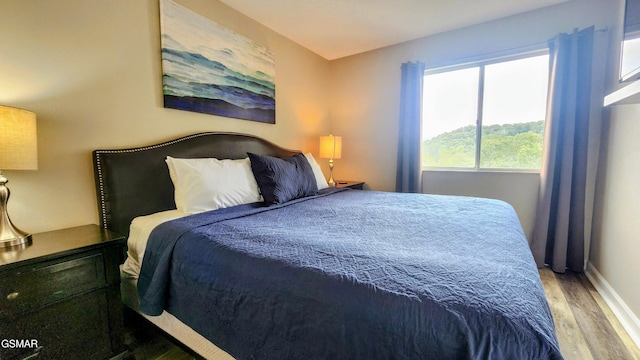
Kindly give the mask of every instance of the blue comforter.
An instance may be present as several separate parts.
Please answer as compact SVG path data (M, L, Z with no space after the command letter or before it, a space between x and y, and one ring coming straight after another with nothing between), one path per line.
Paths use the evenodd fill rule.
M162 224L153 231L149 239L138 284L141 312L157 316L165 309L237 359L561 359L551 315L528 244L512 206L500 201L476 198L348 190L334 191L272 207L250 204L198 214Z

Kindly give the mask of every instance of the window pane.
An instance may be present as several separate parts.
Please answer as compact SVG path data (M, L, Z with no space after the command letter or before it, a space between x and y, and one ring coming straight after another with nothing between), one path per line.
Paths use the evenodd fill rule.
M625 40L624 39L623 45L623 49L620 75L624 78L636 73L640 67L640 38L634 38Z
M546 110L548 75L548 54L529 58L493 64L485 66L484 88L480 164L480 168L531 169L540 169L542 153L544 122Z
M477 109L479 78L479 67L458 70L424 76L423 95L423 116L422 120L423 158L423 167L475 167Z

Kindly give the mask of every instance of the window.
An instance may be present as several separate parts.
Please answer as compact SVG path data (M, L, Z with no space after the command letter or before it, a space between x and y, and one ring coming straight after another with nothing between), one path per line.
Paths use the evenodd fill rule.
M544 122L546 111L549 59L548 54L532 56L504 61L475 64L453 70L427 71L424 78L423 93L422 135L423 167L430 168L511 169L541 169Z
M635 34L636 37L623 40L623 50L621 64L620 77L622 81L632 80L637 78L640 73L640 34Z

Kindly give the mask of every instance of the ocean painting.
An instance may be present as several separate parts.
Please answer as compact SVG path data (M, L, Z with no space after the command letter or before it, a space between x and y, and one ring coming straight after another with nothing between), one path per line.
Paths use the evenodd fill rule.
M275 124L275 62L271 50L244 37L170 0L160 0L163 85L164 107Z

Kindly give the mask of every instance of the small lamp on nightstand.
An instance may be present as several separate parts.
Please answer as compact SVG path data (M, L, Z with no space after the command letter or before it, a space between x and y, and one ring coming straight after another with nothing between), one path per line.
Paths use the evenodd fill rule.
M341 136L336 136L331 135L327 136L320 136L320 149L319 154L320 158L330 159L329 163L330 171L330 177L328 181L328 186L335 186L335 182L332 175L334 164L334 159L340 159L341 157L342 140Z
M0 170L37 170L37 151L36 118L35 113L25 110L0 105ZM12 224L7 211L7 205L10 193L6 186L7 180L0 171L0 248L29 244L31 240L31 235L20 230Z

